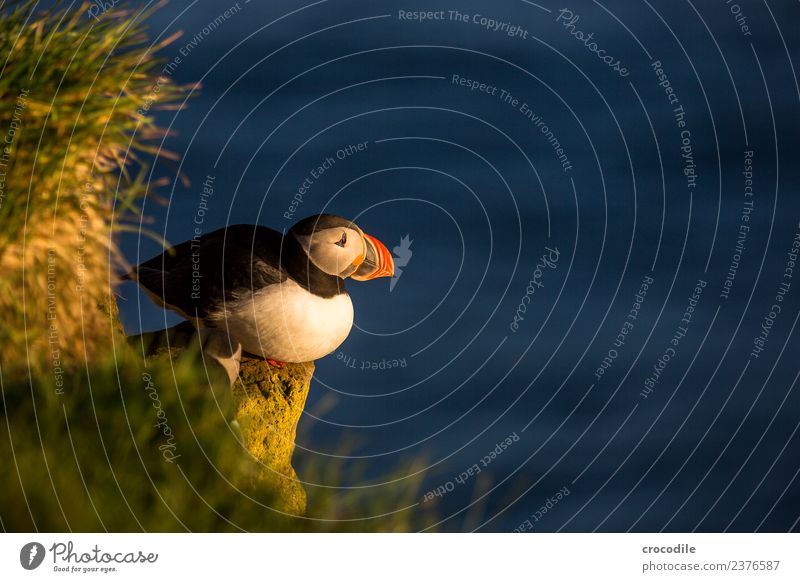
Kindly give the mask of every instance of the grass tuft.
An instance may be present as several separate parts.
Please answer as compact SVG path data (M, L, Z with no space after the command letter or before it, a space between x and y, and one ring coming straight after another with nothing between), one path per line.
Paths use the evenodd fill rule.
M47 12L35 11L36 2L24 1L0 16L0 55L6 59L0 74L0 268L3 274L0 292L0 312L4 315L0 331L0 359L5 365L79 362L93 357L107 333L107 320L96 307L108 302L116 273L124 262L111 234L119 222L137 211L138 201L148 193L145 161L164 134L151 115L156 107L175 104L186 90L158 74L160 62L142 24L153 9L138 13L111 7L97 20L87 17L88 3L73 11L61 7Z

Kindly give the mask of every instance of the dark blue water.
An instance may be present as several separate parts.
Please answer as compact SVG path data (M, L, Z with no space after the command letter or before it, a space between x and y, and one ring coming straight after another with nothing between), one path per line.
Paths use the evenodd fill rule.
M324 211L349 217L386 244L412 251L399 279L348 284L356 309L356 328L337 352L320 361L299 432L297 464L359 467L318 485L368 486L392 508L404 508L385 475L423 481L413 514L435 503L439 529L497 531L785 531L798 528L798 320L800 273L791 254L800 218L798 150L800 92L793 65L799 62L797 2L713 2L573 2L568 6L517 1L440 4L332 1L309 4L282 2L230 4L173 3L151 18L151 36L185 33L162 53L165 59L182 58L168 73L178 82L203 84L182 112L160 111L157 118L177 133L163 144L183 157L179 164L160 158L152 175L171 177L175 185L161 190L168 203L146 202L153 228L174 243L191 238L203 180L214 176L214 193L202 218L205 233L229 223L256 223L282 230L301 217ZM177 322L126 285L122 314L130 332ZM162 249L150 239L128 236L123 249L132 262L149 258ZM418 10L434 11L440 19L408 20ZM311 174L327 157L335 160L317 178ZM302 196L294 198L306 178L312 182Z

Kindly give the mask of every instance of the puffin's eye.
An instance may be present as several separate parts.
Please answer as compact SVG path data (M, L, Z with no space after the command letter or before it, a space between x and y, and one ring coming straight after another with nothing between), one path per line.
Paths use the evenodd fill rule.
M345 247L347 240L347 236L346 232L343 232L341 237L339 241L334 244L336 244L341 247Z

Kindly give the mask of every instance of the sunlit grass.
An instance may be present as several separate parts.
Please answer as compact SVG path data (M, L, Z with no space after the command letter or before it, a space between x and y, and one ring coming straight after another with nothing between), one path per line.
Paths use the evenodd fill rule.
M111 235L125 214L136 212L137 201L147 194L145 159L153 152L164 132L156 125L151 113L157 106L174 104L185 90L164 78L158 84L157 101L143 116L140 109L154 97L160 62L143 26L147 14L111 8L98 20L86 17L87 4L72 10L33 11L35 3L26 1L2 10L0 17L0 53L5 63L0 74L0 155L2 176L0 206L0 269L3 273L0 300L3 324L0 328L0 356L5 367L21 362L40 365L37 355L59 350L57 360L70 363L92 357L107 330L97 305L106 303L121 257Z

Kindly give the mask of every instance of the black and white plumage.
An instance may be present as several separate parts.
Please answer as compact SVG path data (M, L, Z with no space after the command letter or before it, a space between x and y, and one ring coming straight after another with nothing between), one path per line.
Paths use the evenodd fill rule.
M125 277L137 281L158 304L175 311L200 326L220 328L241 345L244 351L278 362L303 362L317 359L334 351L348 336L353 322L353 305L344 285L344 279L349 277L361 281L383 276L392 276L394 271L392 256L384 245L351 222L338 216L323 214L309 217L298 222L284 235L274 230L258 225L233 225L186 241L141 264Z

